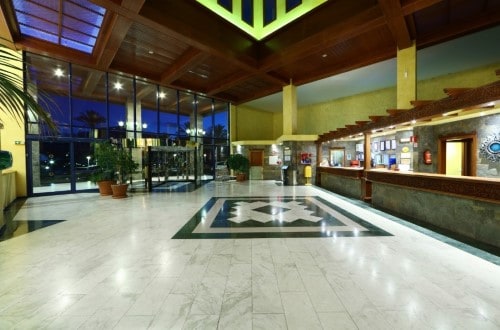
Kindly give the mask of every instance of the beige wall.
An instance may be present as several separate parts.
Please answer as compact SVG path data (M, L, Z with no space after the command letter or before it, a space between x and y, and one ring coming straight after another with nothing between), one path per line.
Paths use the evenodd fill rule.
M446 97L446 95L443 90L445 88L457 88L476 87L494 82L498 80L498 76L496 76L495 72L500 66L500 62L495 64L467 71L445 75L427 80L418 82L417 87L417 98L421 100L434 100Z
M355 124L355 121L369 120L368 115L387 115L386 109L391 108L395 108L396 100L396 89L395 87L338 99L332 101L299 108L298 113L298 134L322 134L340 127L344 127L347 124Z
M237 106L234 112L237 118L231 118L231 121L235 123L236 127L235 141L252 140L272 140L276 138L274 135L274 117L273 113L254 109L250 107Z
M275 112L277 113L273 113L273 134L274 138L272 139L276 139L282 135L283 135L283 113L281 112Z

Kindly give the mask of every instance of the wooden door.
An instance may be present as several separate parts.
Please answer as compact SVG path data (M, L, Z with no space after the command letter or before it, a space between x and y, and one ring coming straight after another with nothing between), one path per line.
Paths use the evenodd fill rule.
M264 154L263 150L250 150L250 166L263 166L264 162Z

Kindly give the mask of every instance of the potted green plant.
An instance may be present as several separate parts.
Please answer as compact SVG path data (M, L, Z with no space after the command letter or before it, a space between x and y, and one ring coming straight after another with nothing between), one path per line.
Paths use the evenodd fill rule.
M104 142L94 143L94 159L97 165L96 169L92 174L90 178L92 182L96 183L98 186L100 194L104 196L112 195L111 185L116 182L117 178L116 174L117 160L117 148L108 141Z
M236 176L236 180L239 181L244 181L246 178L246 174L248 173L249 167L249 162L248 158L240 154L233 154L228 157L227 163L228 167L234 171Z
M112 184L111 186L113 193L113 198L123 198L127 197L127 193L128 185L127 181L132 173L136 171L139 165L138 163L134 161L131 153L129 149L123 148L116 148L116 158L115 169L118 176L118 181L116 184Z

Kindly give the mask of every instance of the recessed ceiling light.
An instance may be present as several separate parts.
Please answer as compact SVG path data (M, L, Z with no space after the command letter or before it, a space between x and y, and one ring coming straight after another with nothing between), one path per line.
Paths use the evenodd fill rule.
M62 77L64 75L64 71L60 68L56 68L54 71L55 76L60 77Z
M154 52L153 50L149 50L148 52L151 56L152 54L153 56Z
M158 96L160 99L166 98L164 97L166 96L165 92L160 92Z
M323 56L321 57L326 58L328 55L326 53L321 55Z
M114 83L114 87L117 91L118 90L122 89L123 85L121 82L116 82Z

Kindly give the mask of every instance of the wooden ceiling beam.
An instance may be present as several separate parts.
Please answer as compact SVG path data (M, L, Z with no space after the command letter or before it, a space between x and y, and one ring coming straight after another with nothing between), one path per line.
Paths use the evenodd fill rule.
M408 111L408 109L386 109L386 111L389 115L390 116L394 117L395 116L400 114L406 111Z
M289 45L284 44L279 46L275 45L271 41L265 44L267 48L274 49L273 53L262 60L259 69L265 72L278 69L279 67L296 62L304 58L323 51L329 48L333 48L335 44L339 43L367 32L382 26L386 23L379 7L375 6L365 10L336 24L331 24L324 29L312 35L308 36L293 44ZM279 40L274 43L278 44Z
M430 103L434 102L434 100L413 100L409 103L414 107L418 107L426 105Z
M403 16L411 15L412 14L416 12L426 8L434 5L438 3L443 2L443 0L414 0L412 1L406 1L406 3L401 6Z
M90 70L84 80L80 86L80 91L84 97L91 97L93 93L94 93L99 82L105 74L105 72L93 70L91 72Z
M464 93L472 89L473 88L444 88L443 90L445 94L446 94L451 97L453 97Z
M101 28L101 35L96 44L94 53L95 55L95 66L100 70L108 70L129 30L133 23L133 20L123 16L118 15L111 11L107 11L105 20ZM121 6L125 9L136 14L140 11L146 0L123 0Z
M49 54L52 58L61 60L63 61L86 66L93 66L93 59L91 55L69 48L60 45L34 38L30 37L23 37L23 39L19 41L16 41L16 49L20 49L37 54L40 54L40 50L44 50L42 54Z
M379 119L381 119L387 116L374 115L370 115L369 118L371 121L372 122L376 123L377 122L381 120Z
M157 91L156 85L148 84L148 85L141 87L136 87L137 89L135 97L136 97L136 101L138 102L150 95L152 93L156 93Z
M245 72L241 73L237 72L232 74L213 84L213 86L205 93L209 96L214 96L223 91L234 87L242 82L247 80L254 76L254 73L250 72Z
M203 61L210 55L204 53L200 50L193 47L190 47L165 71L161 75L160 83L164 84L169 84L173 82L190 70L192 68L196 66Z
M466 34L472 31L477 31L500 23L500 9L495 11L486 11L483 15L479 15L468 21L461 20L460 22L443 27L426 35L420 35L417 41L417 46L419 49L452 39L458 36Z
M410 47L413 43L410 36L402 11L401 6L399 1L389 0L378 0L379 5L387 21L388 28L390 30L396 45L400 50Z
M371 121L355 121L356 125L361 126L362 126L370 122Z
M154 29L160 32L182 41L196 48L222 58L242 68L249 70L255 69L257 65L255 58L256 43L253 39L209 11L193 1L176 1L148 0L138 15L132 14L133 18L139 23ZM121 11L120 6L114 5L114 9ZM92 0L95 1L105 1L109 2L111 0ZM131 13L123 12L124 16Z

